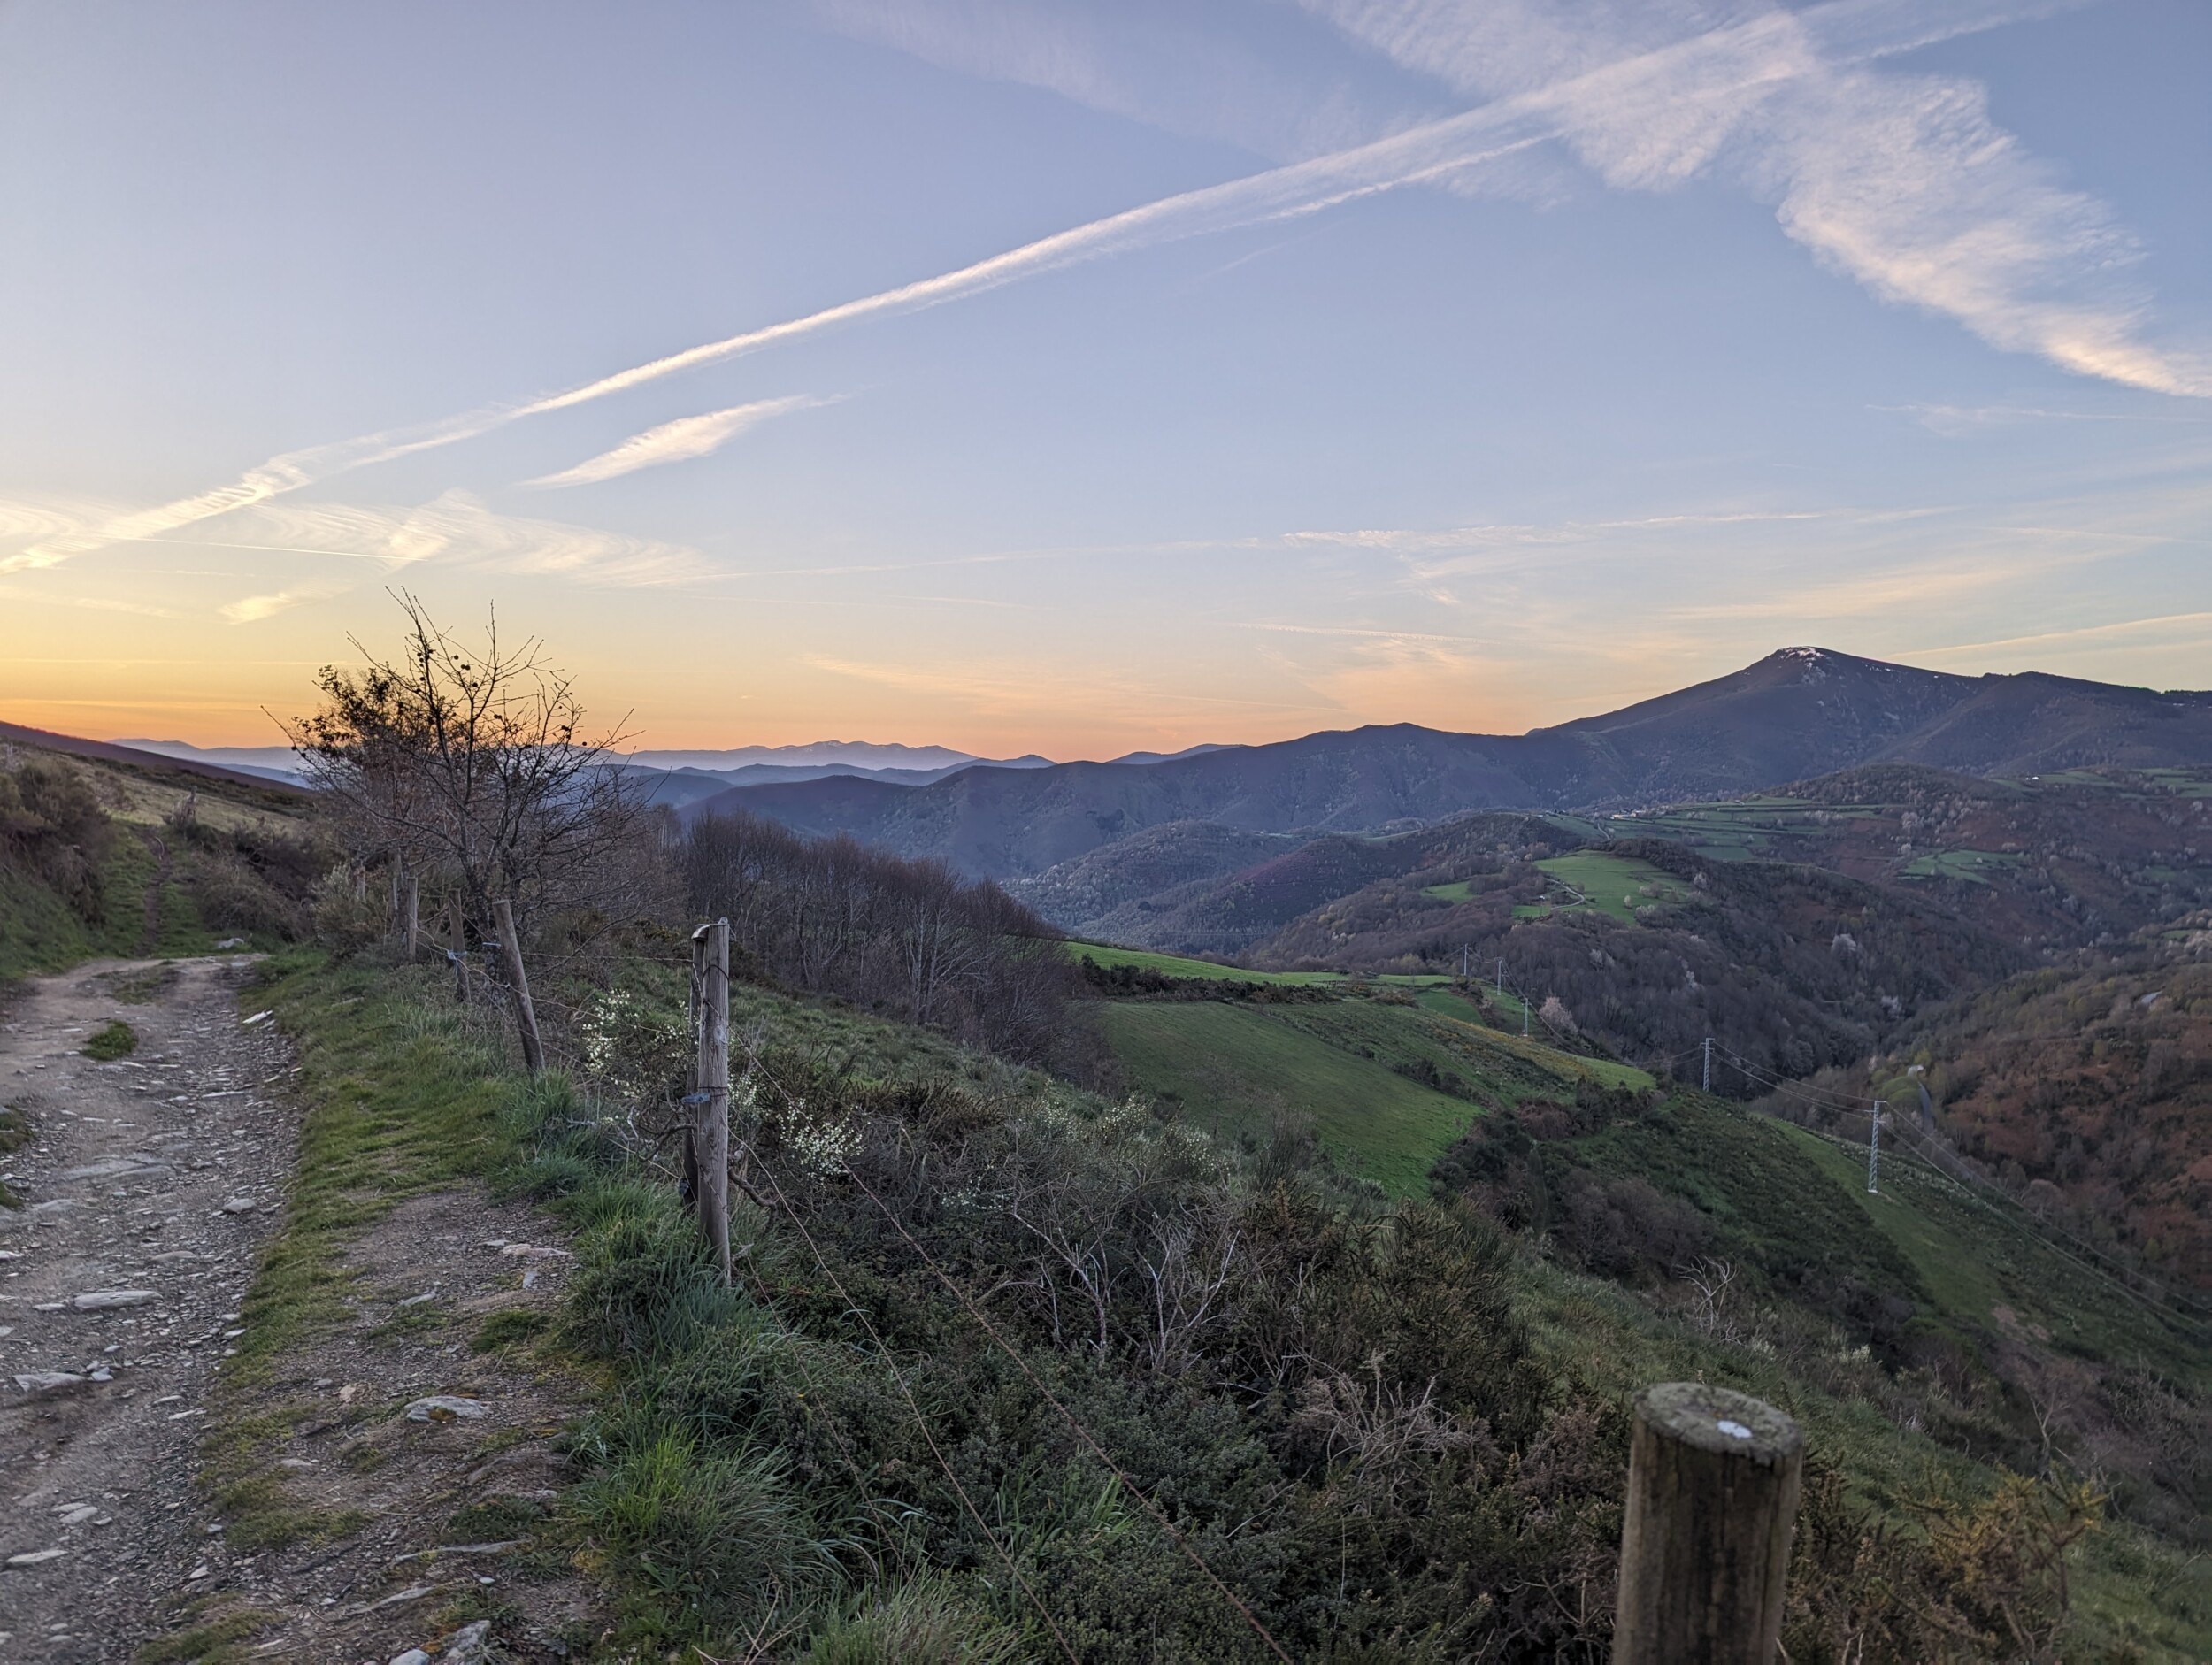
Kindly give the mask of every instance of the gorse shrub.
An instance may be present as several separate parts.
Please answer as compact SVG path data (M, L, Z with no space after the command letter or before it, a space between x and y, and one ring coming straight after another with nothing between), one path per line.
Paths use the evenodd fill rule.
M58 759L32 757L12 770L0 770L0 850L52 886L81 917L95 925L104 921L106 900L100 871L114 842L112 823L100 806L91 786L77 771Z

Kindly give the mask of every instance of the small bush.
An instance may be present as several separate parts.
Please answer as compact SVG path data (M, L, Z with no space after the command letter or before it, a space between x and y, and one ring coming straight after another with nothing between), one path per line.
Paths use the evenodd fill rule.
M196 907L203 922L213 930L279 940L295 940L307 935L308 917L304 907L279 890L254 869L238 861L196 856L189 869L189 884Z
M336 868L313 885L311 899L311 915L317 940L342 954L356 953L374 944L386 934L389 922L387 904L372 886L364 889L357 886L357 875L347 868Z
M100 869L113 846L112 824L96 802L91 787L77 771L58 760L34 757L12 771L0 771L0 847L59 893L72 909L88 923L100 924L105 919L105 895Z

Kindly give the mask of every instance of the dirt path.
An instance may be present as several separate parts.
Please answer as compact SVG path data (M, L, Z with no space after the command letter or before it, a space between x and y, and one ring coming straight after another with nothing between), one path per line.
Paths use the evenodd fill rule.
M104 961L37 984L0 1012L0 1101L28 1123L30 1140L0 1158L22 1208L0 1212L0 1654L3 1658L127 1660L132 1642L156 1629L153 1603L191 1584L215 1527L193 1490L196 1444L213 1377L254 1270L256 1248L277 1224L293 1150L293 1117L273 1094L289 1064L285 1043L265 1024L243 1028L234 996L250 962L215 959L170 966ZM88 1036L111 1018L130 1023L142 1040L129 1060L101 1064L80 1055Z
M452 1661L563 1660L598 1633L588 1587L539 1534L569 1476L558 1445L587 1389L531 1345L550 1321L569 1256L557 1234L529 1208L465 1184L373 1209L333 1269L343 1284L335 1313L288 1340L273 1367L243 1384L216 1379L246 1329L241 1316L260 1252L281 1228L301 1126L290 1047L273 1023L238 1001L252 962L219 957L172 963L101 962L39 982L0 1012L0 1102L30 1134L0 1162L21 1208L0 1214L0 1661L126 1661L150 1638L166 1638L164 1659L251 1658L377 1665L423 1646ZM141 1037L132 1057L99 1064L81 1053L92 1032L118 1018ZM358 1195L369 1203L379 1182L365 1167Z

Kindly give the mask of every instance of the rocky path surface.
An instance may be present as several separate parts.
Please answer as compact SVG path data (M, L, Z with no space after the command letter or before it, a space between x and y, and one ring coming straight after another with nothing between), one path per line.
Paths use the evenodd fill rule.
M208 1577L209 1552L223 1530L194 1489L197 1438L219 1361L241 1335L240 1312L260 1243L277 1227L295 1147L296 1118L282 1092L291 1062L282 1038L237 1004L251 962L218 957L166 964L102 961L35 984L0 1010L0 1106L16 1112L29 1138L0 1155L5 1184L24 1206L0 1211L0 1659L128 1660L134 1643L164 1627L157 1607ZM140 1041L129 1058L98 1063L81 1053L90 1034L112 1019L131 1024Z
M0 1174L18 1207L0 1207L0 1661L127 1661L157 1637L165 1659L250 1658L362 1665L566 1660L599 1631L590 1586L537 1532L572 1477L560 1448L588 1389L530 1343L550 1326L571 1257L557 1231L523 1201L495 1200L472 1182L416 1193L402 1172L390 1208L363 1207L358 1235L336 1249L336 1309L305 1327L249 1381L217 1379L247 1334L242 1314L261 1251L283 1225L303 1113L290 1047L267 1014L239 1001L254 968L248 958L99 963L30 984L0 1008ZM128 1058L97 1063L82 1050L97 1030L119 1019L139 1036ZM365 1206L381 1183L373 1162L359 1176Z

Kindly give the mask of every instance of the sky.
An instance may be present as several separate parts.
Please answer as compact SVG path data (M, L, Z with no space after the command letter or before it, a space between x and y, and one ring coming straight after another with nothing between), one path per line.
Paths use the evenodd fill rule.
M2160 687L2212 687L2212 18L2202 0L762 0L744 4L0 3L0 718L78 733L257 746L312 702L317 668L396 646L400 589L457 629L541 636L596 717L655 748L860 740L1080 758L1394 722L1508 733L1617 707L1804 643L1969 674L2033 669Z

